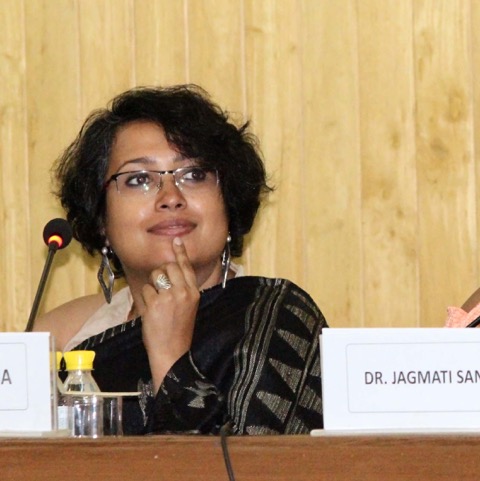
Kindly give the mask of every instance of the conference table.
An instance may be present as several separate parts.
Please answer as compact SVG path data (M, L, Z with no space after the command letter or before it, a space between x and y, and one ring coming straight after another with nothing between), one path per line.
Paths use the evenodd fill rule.
M452 480L480 480L480 432L469 434L394 434L298 436L239 436L226 438L229 456L236 481L259 480L263 481L344 480L376 480L380 481L413 480L431 481ZM28 481L32 480L65 481L113 480L118 481L181 481L229 481L220 436L184 436L156 435L143 437L105 437L96 439L50 438L23 438L13 437L0 439L0 480Z

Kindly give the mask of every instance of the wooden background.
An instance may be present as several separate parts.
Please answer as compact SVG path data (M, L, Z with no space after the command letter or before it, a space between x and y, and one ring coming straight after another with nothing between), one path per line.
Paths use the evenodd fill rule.
M243 260L247 273L289 277L311 293L332 326L443 326L446 305L461 304L480 283L479 144L480 2L473 0L0 0L0 246L0 329L14 331L24 329L47 252L41 236L46 221L63 214L51 192L50 165L76 134L85 116L123 90L136 85L198 83L208 90L216 101L242 119L251 119L253 131L260 137L269 172L277 188L259 218ZM96 279L97 260L86 257L77 243L57 254L41 310L47 310L74 297L97 290Z

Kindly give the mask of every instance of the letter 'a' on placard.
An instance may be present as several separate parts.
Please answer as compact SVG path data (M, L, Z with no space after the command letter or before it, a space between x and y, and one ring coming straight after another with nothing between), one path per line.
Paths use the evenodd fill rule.
M324 329L320 337L323 393L324 433L352 431L422 432L478 431L480 427L480 329L412 328L331 328Z
M19 435L41 435L55 431L56 427L55 392L55 383L56 379L52 336L48 333L40 332L36 333L0 333L0 436Z

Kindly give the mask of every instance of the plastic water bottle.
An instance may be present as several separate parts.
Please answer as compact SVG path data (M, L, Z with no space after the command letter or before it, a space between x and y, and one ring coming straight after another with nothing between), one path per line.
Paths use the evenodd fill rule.
M56 362L57 378L56 382L57 388L57 429L62 431L65 430L72 431L72 425L71 408L69 405L68 399L65 393L64 383L60 380L59 374L61 362L63 356L62 352L56 351Z
M95 438L103 435L103 398L97 394L100 390L92 375L93 363L95 355L95 351L70 351L64 353L64 357L68 374L64 384L67 399L71 408L71 417L73 422L72 429L72 435L76 437L91 437Z

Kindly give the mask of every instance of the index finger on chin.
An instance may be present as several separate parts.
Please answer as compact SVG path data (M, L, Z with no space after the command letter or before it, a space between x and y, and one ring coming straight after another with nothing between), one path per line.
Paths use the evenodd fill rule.
M173 248L176 258L177 262L181 269L187 281L188 282L193 285L196 285L196 278L195 273L191 264L186 250L183 241L180 237L175 237L173 240Z

